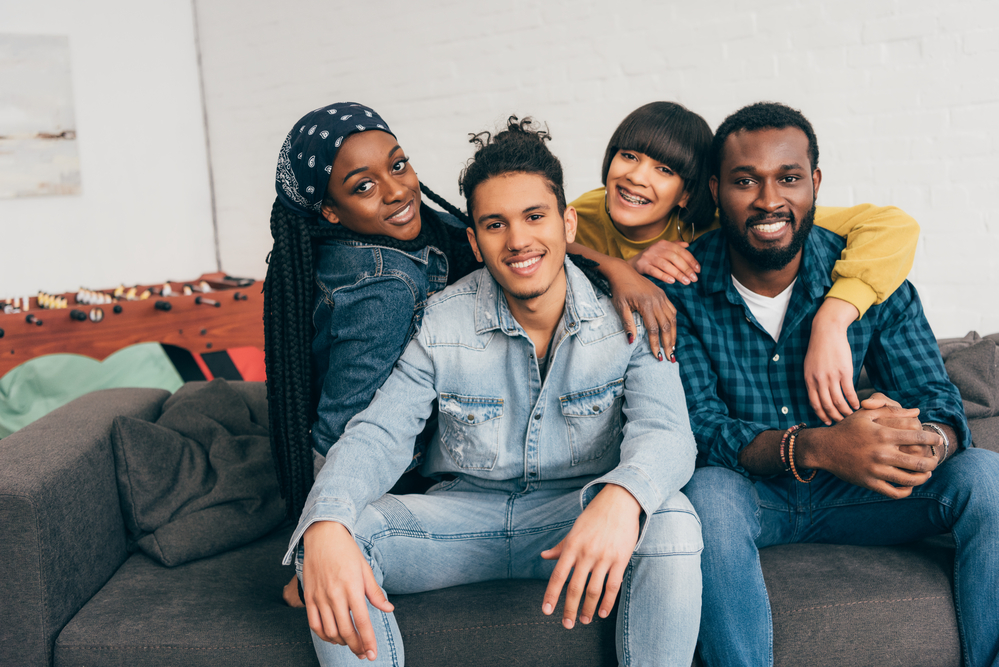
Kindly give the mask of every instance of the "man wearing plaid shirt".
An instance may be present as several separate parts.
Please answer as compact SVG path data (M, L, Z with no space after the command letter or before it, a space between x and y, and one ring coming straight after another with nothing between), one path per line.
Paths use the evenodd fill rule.
M811 224L821 176L814 131L801 113L779 104L762 103L743 108L721 123L713 143L711 187L723 226L689 246L703 268L698 283L665 286L677 310L677 355L698 450L698 469L684 490L702 520L705 547L702 555L703 599L699 646L706 665L769 665L773 663L770 609L757 549L795 542L894 544L952 531L956 541L955 604L966 665L995 665L999 659L999 614L994 598L999 581L999 454L972 448L959 393L948 378L915 289L908 282L848 328L855 384L864 365L878 392L840 422L825 428L811 408L802 370L813 318L831 284L830 272L845 244L841 238Z

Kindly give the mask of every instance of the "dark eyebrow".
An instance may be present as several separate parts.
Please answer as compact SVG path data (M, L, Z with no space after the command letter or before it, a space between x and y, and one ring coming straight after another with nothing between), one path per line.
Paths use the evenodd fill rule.
M366 166L364 166L351 171L347 174L345 176L342 183L346 183L348 179L357 174L368 170L369 168Z
M343 183L346 183L348 179L357 174L368 170L368 166L364 166L351 171L343 178ZM388 154L388 157L391 158L397 151L401 150L401 145L397 145L392 148Z
M505 216L499 213L495 213L482 216L476 220L476 224L483 223L492 220L505 220ZM523 209L522 213L525 214L531 213L537 211L548 211L551 207L546 204L537 204Z
M756 167L751 165L739 165L734 167L730 171L730 173L742 172L746 172L754 174L757 173ZM796 162L791 164L785 164L781 165L780 170L785 171L803 170L805 168Z

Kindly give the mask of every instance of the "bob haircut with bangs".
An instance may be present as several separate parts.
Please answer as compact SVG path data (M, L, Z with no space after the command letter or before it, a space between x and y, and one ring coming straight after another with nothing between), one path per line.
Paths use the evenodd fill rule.
M609 141L602 165L601 180L605 187L610 164L619 150L629 150L642 153L670 167L682 178L685 192L689 194L687 206L680 211L680 219L687 225L706 225L714 218L715 208L709 189L709 155L713 134L707 122L700 116L677 103L660 101L645 104L629 114L619 125Z

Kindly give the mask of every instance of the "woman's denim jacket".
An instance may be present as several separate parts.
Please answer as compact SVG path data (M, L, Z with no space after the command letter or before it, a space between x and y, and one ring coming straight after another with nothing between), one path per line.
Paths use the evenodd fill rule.
M314 450L323 455L341 436L348 421L369 404L377 389L381 386L417 328L429 296L443 289L447 283L448 263L443 253L431 245L417 251L407 252L372 243L341 240L326 240L316 246L314 258L316 284L313 313L314 337L312 343L312 358L314 367L313 404L317 406L316 419L311 430ZM452 215L436 213L447 224L462 226Z
M695 449L677 365L657 361L644 341L641 320L636 343L629 346L623 324L608 298L597 294L586 276L566 259L567 291L564 314L550 346L547 376L542 381L532 341L511 314L502 290L485 269L474 272L431 299L424 312L422 326L369 406L351 421L342 437L331 450L307 500L286 559L306 528L317 520L334 520L352 530L360 511L389 490L411 462L414 439L421 431L436 398L439 402L439 429L431 442L421 472L425 475L453 474L483 488L518 494L540 488L580 489L584 506L607 481L628 488L648 517L685 484L694 470Z

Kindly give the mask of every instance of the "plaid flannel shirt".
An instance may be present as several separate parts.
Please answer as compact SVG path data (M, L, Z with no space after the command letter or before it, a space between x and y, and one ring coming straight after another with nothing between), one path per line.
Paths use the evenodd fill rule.
M727 244L720 229L704 235L689 247L702 266L699 281L688 286L659 283L677 309L677 356L698 451L697 466L723 466L750 476L737 460L741 451L761 432L772 429L784 430L797 423L823 426L809 403L803 368L814 316L831 284L831 271L844 246L844 239L816 226L804 244L802 261L778 342L763 329L733 285ZM906 280L890 298L868 310L866 316L850 325L847 333L853 354L855 387L864 365L874 387L905 407L920 407L920 421L949 424L959 437L952 447L970 447L970 437L959 392L948 378L937 345L914 287Z

